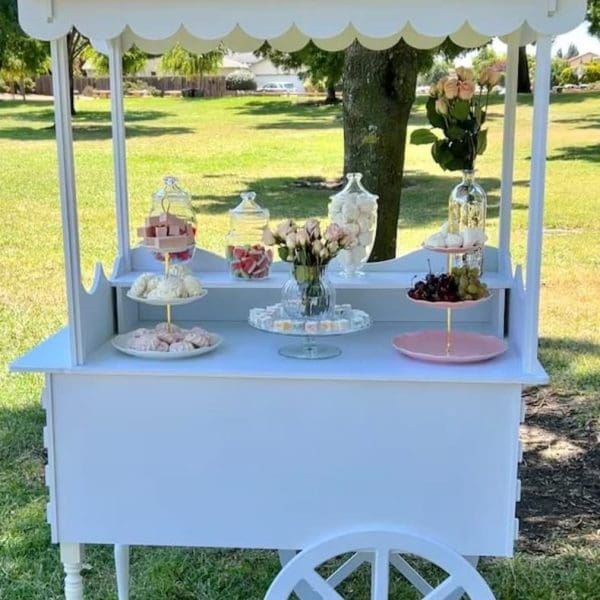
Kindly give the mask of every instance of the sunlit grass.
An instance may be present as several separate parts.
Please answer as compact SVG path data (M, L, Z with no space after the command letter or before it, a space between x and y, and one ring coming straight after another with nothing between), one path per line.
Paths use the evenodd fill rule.
M46 502L42 476L41 430L44 418L38 402L42 377L7 375L6 364L60 326L65 320L63 269L52 110L49 104L0 102L0 202L4 217L0 222L0 353L4 370L0 373L0 600L46 600L60 597L61 579L56 549L51 547L44 514ZM236 205L238 192L250 188L258 192L258 200L272 211L273 218L325 216L329 193L291 186L294 180L309 177L337 178L341 173L343 140L340 108L306 105L279 98L232 98L196 101L151 98L126 100L128 130L129 180L132 231L148 210L150 196L165 174L176 174L193 195L199 221L201 245L220 254L228 227L227 210ZM541 356L557 388L584 397L582 412L598 414L600 382L600 132L600 95L555 97L551 108L541 326L542 338ZM277 567L272 553L210 552L167 549L134 549L134 598L159 599L253 600L261 598ZM100 259L109 271L115 251L112 163L108 101L81 99L75 125L77 176L84 280L89 283L94 263ZM600 555L584 545L556 558L519 557L513 561L487 561L483 568L499 599L592 599L600 586ZM409 147L399 233L399 251L411 251L444 217L447 195L458 175L440 173L425 147ZM513 221L513 253L515 262L523 262L526 241L531 103L527 97L519 104ZM491 111L489 150L479 163L479 175L490 195L490 235L497 235L502 109L498 102ZM110 548L93 548L88 561L94 566L86 575L90 600L114 598ZM412 123L423 122L423 107L419 103Z

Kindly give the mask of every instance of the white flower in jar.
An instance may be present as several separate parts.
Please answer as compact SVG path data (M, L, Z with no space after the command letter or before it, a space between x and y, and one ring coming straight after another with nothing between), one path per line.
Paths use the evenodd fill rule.
M351 256L352 264L358 264L364 260L367 256L366 249L364 246L358 245L349 250Z

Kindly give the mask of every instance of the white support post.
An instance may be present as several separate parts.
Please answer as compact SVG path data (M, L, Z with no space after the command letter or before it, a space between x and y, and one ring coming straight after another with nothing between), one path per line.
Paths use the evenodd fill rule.
M122 545L118 544L114 546L114 555L116 572L116 576L118 600L129 600L129 583L130 549L128 545Z
M108 40L108 52L111 99L111 113L112 125L114 176L116 211L116 218L118 245L119 254L126 269L131 269L128 199L127 168L126 163L126 139L123 98L122 45L121 36Z
M64 586L65 600L83 600L83 580L81 576L81 571L83 559L83 545L74 543L60 543L60 557L63 564L65 575Z
M58 150L59 185L66 280L66 287L72 365L83 364L84 356L81 327L81 308L80 304L81 274L78 221L75 182L72 132L70 104L69 67L67 44L67 37L63 37L50 42L52 62L52 72L57 150Z
M511 220L512 199L514 176L514 159L518 76L519 32L515 32L509 36L507 50L507 63L505 79L505 105L503 131L501 186L501 195L499 211L499 252L501 260L508 256L510 252Z
M548 35L543 35L537 38L536 55L536 71L534 95L530 188L525 297L524 346L523 350L524 370L530 373L533 369L537 358L539 327L539 313L541 273L544 205L549 101L551 66L551 52L552 38Z

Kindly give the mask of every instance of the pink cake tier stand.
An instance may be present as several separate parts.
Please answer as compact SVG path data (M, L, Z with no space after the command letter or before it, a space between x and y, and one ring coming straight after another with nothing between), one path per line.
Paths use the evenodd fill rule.
M471 332L455 331L432 330L405 333L397 336L393 339L393 346L401 353L414 359L439 363L472 363L485 361L497 357L506 351L508 346L505 341L494 336Z

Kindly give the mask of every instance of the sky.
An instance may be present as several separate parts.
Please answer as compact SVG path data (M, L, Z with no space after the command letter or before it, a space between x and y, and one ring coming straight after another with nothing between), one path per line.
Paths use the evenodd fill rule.
M589 35L587 23L583 23L568 33L556 37L554 41L552 50L553 56L561 48L565 55L570 43L574 43L577 47L580 54L588 52L593 52L600 55L600 38ZM494 48L499 52L504 53L506 48L504 44L496 38L493 42ZM534 46L529 46L527 52L535 53Z
M580 54L588 52L593 52L600 55L600 38L589 35L587 23L582 23L581 25L569 32L556 37L554 41L552 50L553 56L561 48L565 54L570 43L574 43L577 47ZM493 39L492 44L493 48L500 54L506 54L506 45L498 39ZM455 63L470 66L473 57L478 53L476 51L460 58ZM535 46L528 46L528 53L535 54Z

